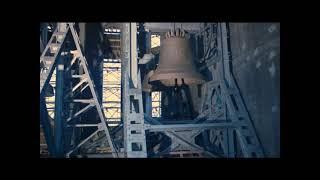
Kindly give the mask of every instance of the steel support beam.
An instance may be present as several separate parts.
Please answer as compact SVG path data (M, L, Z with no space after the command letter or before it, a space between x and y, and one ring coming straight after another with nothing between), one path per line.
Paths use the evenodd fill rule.
M240 124L232 123L203 123L201 124L183 124L165 125L145 125L145 128L151 132L168 131L186 130L195 129L200 129L204 130L204 129L223 128L236 128L240 126Z
M161 131L163 132L173 140L177 140L182 144L201 151L203 152L211 157L221 157L207 151L203 148L197 145L192 142L190 142L190 139L194 139L195 136L199 134L203 130L208 128L209 129L214 127L215 126L220 128L224 128L227 127L232 129L239 125L236 124L224 123L200 124L184 124L168 125L164 125L162 124L158 121L153 118L146 116L145 115L145 119L149 122L153 124L158 124L156 125L145 125L147 130L148 127L149 132L156 131ZM188 130L192 129L194 129L199 130L195 133L187 140L177 134L180 132L176 132L174 131L183 130L187 130L189 128ZM154 129L150 128L154 126ZM210 126L212 127L207 127Z
M232 122L238 122L240 121L244 123L243 126L247 128L237 128L236 133L239 138L240 147L243 153L244 157L264 157L263 150L256 133L253 125L249 116L247 109L245 108L244 101L240 95L240 92L237 86L234 78L231 71L231 65L230 50L228 44L228 34L227 23L219 23L218 30L220 37L221 41L217 41L221 43L220 49L221 47L222 56L224 81L221 85L221 89L224 93L223 94L223 98L225 99L229 115L230 115ZM229 154L234 154L234 149L230 146ZM234 142L234 139L228 143ZM234 98L234 102L232 101L232 97Z
M72 92L73 92L85 82L87 82L88 79L86 77L82 79L77 85L73 87Z
M124 147L125 153L128 158L143 158L147 156L146 147L145 133L144 126L142 94L141 83L140 71L138 71L137 52L137 40L136 42L137 34L137 28L136 23L123 23L121 38L122 60L121 68L122 84L122 94L125 96L122 96L122 111L123 124L124 132ZM134 133L139 132L141 133Z
M41 30L40 41L41 41L40 46L40 50L42 53L47 44L48 40L48 23L41 23Z
M71 154L81 146L95 135L100 131L99 127L96 131L89 136L83 140L73 149L66 154L66 157L69 157L70 155Z
M189 146L195 149L199 150L208 155L211 157L221 157L219 156L207 151L201 147L187 140L186 140L182 137L178 135L174 132L172 131L168 131L170 132L166 132L166 136L167 135L172 138L174 137L177 140L182 144Z
M145 103L144 102L145 108L145 112L148 116L152 116L152 102L151 93L147 92L142 92L144 93L144 97ZM146 38L145 40L146 46L145 45L146 53L151 53L151 33L149 32L145 32L145 36ZM146 68L148 68L149 64L145 64ZM140 64L140 61L139 62Z
M138 87L137 76L138 72L137 49L137 23L130 23L130 53L131 51L130 56L131 56L130 61L130 75L134 88L136 88Z
M80 128L71 128L74 127L80 127L83 129L90 129L98 126L99 131L104 131L111 149L113 157L117 157L117 150L114 148L112 140L109 133L108 127L106 123L98 97L95 86L92 80L86 59L82 53L79 42L79 38L74 28L74 23L58 23L57 28L54 32L53 35L40 58L40 63L52 65L49 68L53 69L55 66L57 70L56 77L55 109L54 132L54 146L55 152L54 157L63 157L65 153L70 150L70 145L79 147L86 141L93 137L97 133L91 133L87 135L84 141L80 142L81 138L79 133L75 134L75 139L67 139L73 136L70 131L68 136L68 129L76 130ZM72 84L66 80L71 79L71 75L64 74L67 68L70 74L73 70L69 71L71 69L70 65L70 61L66 61L60 54L69 55L70 49L63 45L69 29L71 30L71 34L77 50L70 52L74 55L73 62L78 57L80 62L76 67L74 66L76 73L79 69L79 75L85 74L87 83L93 99L74 99L79 91L79 89L73 89L78 92L72 93ZM80 121L84 124L77 124L65 127L64 122L67 115L72 116L77 116L83 113L95 105L101 123L97 124L89 124L89 122ZM45 82L49 81L53 73L40 72L40 96L42 97L43 89L45 89ZM74 115L72 115L73 111L78 108L73 108L75 102L89 104ZM48 57L45 53L47 50L54 54ZM70 90L71 94L65 95L65 90ZM69 84L70 88L63 86ZM62 49L66 52L61 54ZM88 120L87 117L82 120ZM41 116L45 116L43 112ZM83 69L84 73L81 73Z
M203 143L205 150L209 150L210 144L208 131L204 131L200 134L202 134Z
M88 79L88 82L91 93L93 98L95 102L94 104L96 107L97 112L99 116L99 118L101 122L102 128L104 131L107 138L108 143L112 151L113 158L114 157L118 157L117 150L114 146L113 141L110 136L108 127L105 121L104 115L101 107L95 87L92 81ZM73 26L72 25L70 29L76 46L76 47L78 51L81 63L82 66L85 73L88 77L91 77L90 72L88 69L87 64L87 62L81 50L80 44L77 42L79 42L79 38Z
M63 157L64 152L63 151L63 132L64 128L63 126L64 122L63 117L63 99L64 73L64 68L63 57L59 57L58 59L56 71L56 86L55 105L55 116L54 129L55 149L55 156L58 157Z
M44 97L40 97L40 117L41 123L43 128L46 141L48 148L48 150L50 155L54 155L55 153L55 147L54 143L53 134L50 122L48 118L49 115L48 114Z
M126 122L130 120L128 120L129 108L128 109L129 98L128 96L123 94L127 93L127 89L125 88L129 88L126 85L129 80L127 77L128 72L130 68L130 48L130 26L129 28L130 23L123 23L121 31L121 52L122 56L121 63L121 84L122 88L121 89L121 94L123 95L121 98L122 105L121 106L121 115L123 123L124 135L124 148L126 152L128 144L127 139L127 128Z
M76 113L71 117L70 116L67 120L67 122L77 117L81 114L87 111L91 108L95 106L94 104L89 104Z

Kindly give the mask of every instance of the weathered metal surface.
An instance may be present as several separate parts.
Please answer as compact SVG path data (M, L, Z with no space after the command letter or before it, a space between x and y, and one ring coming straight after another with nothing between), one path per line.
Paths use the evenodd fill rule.
M190 44L188 40L184 37L184 33L179 30L174 31L176 32L171 31L171 32L166 34L166 37L161 44L160 56L159 65L152 76L150 78L151 82L160 80L165 86L172 86L184 84L200 84L204 82L202 75L198 73L193 62L192 56L192 52Z

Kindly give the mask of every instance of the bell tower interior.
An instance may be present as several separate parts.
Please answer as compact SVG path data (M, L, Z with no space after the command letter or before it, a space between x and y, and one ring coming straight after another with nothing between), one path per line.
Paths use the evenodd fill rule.
M280 23L239 23L217 22L172 22L156 23L142 22L67 23L54 23L42 22L40 26L40 117L40 157L49 158L91 157L96 158L268 158L280 157Z

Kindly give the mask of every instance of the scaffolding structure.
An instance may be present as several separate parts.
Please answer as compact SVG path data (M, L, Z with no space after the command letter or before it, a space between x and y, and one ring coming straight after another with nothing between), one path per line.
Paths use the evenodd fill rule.
M104 113L110 126L117 126L120 124L121 120L121 63L120 59L105 59L103 65L103 102L102 102L104 110Z
M120 53L121 47L121 37L120 39L121 32L120 28L112 26L107 24L104 31L105 39L108 43L110 50L106 52L105 57L103 61L103 100L102 105L103 103L104 112L108 122L111 127L118 127L121 122L121 51Z

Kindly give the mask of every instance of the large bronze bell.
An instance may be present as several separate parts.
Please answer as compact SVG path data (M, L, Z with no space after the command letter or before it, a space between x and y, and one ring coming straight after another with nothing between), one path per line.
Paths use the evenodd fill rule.
M153 75L150 78L150 82L159 81L166 86L172 86L184 84L188 85L193 84L200 84L204 82L204 80L200 73L198 73L193 62L191 49L189 41L185 36L185 32L179 30L167 32L165 38L161 43L159 64Z

